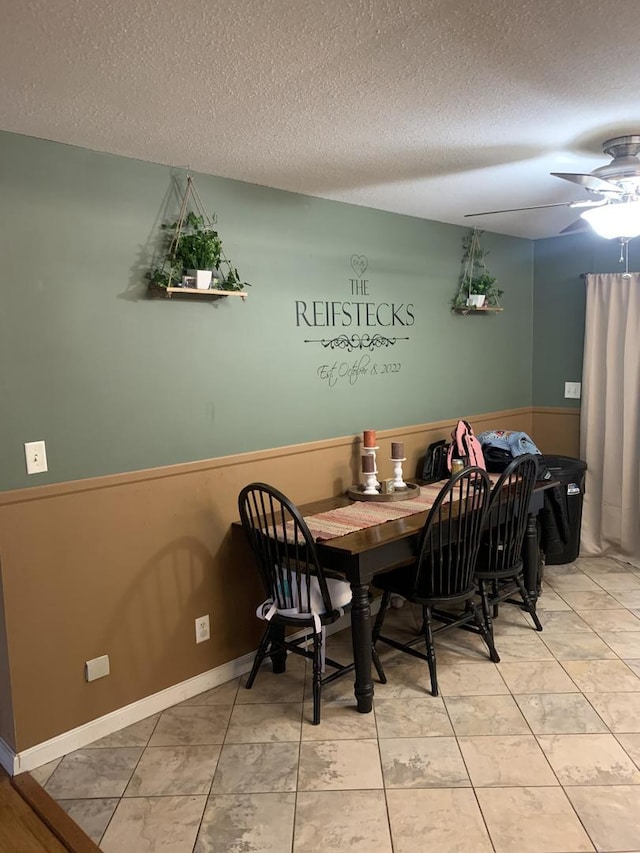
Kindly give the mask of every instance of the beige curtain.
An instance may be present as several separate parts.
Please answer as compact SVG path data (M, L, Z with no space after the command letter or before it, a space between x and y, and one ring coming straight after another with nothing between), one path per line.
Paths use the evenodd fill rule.
M586 312L581 420L581 457L587 462L586 487L583 509L581 555L611 555L640 567L640 273L626 274L586 275Z

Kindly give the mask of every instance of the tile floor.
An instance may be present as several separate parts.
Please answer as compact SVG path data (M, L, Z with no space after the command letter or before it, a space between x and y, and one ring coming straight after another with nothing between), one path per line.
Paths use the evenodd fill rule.
M227 683L38 769L32 774L107 853L330 853L347 850L351 853L447 853L451 851L513 853L576 853L580 851L640 851L640 571L611 559L593 558L546 569L544 593L539 602L544 631L536 634L522 611L506 604L494 626L501 663L491 664L477 636L457 630L441 638L438 655L441 698L429 696L427 664L381 646L389 683L377 686L373 714L359 715L353 707L351 677L336 681L325 690L321 726L310 726L309 684L302 659L293 658L285 675L261 672L251 692L238 681ZM417 627L418 613L407 604L390 615L399 635ZM334 655L349 652L349 633L344 631L328 639Z

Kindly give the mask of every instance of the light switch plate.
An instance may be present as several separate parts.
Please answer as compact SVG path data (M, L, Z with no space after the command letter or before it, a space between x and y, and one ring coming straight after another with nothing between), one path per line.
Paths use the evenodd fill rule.
M581 395L581 382L565 382L565 388L564 397L568 399L580 399Z
M24 444L25 455L27 474L31 474L42 473L48 471L45 441L41 441L29 442Z

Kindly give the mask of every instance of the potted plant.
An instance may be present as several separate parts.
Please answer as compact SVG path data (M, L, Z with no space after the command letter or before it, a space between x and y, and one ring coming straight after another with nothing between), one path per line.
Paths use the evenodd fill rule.
M180 218L171 224L161 226L166 233L161 263L147 273L151 288L173 288L182 286L186 275L188 283L184 286L204 290L242 291L250 284L241 280L237 270L224 254L221 237L214 228L215 220L206 215L193 186L193 180L190 175L187 179L187 187L183 197ZM199 213L185 211L190 197L195 201Z
M503 291L496 286L497 279L488 272L485 260L488 250L483 249L480 245L480 237L483 232L474 229L463 238L463 268L460 278L458 291L451 302L453 309L460 309L469 308L474 309L486 307L497 308L499 297L503 296Z
M222 242L217 232L205 223L203 216L189 212L185 218L182 232L176 238L170 251L169 260L174 267L178 267L185 271L187 275L195 278L195 285L197 289L210 289L213 279L216 286L222 277L218 270L221 258Z
M484 305L495 306L499 297L503 294L503 291L495 286L497 279L486 272L485 272L470 278L468 289L469 295L467 299L467 304L473 307L483 307Z

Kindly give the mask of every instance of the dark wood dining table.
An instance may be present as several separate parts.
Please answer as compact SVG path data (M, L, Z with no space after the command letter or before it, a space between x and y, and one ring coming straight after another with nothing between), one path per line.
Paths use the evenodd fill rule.
M352 589L351 628L355 670L354 692L358 711L365 714L372 710L374 688L371 672L371 612L368 587L375 575L416 557L419 536L428 515L427 510L330 539L317 541L317 548L320 561L325 567L342 575L349 581ZM556 482L543 481L536 484L530 505L523 552L525 587L536 599L539 591L539 550L535 516L542 507L544 490ZM347 505L353 502L346 494L298 506L302 514L306 517Z

